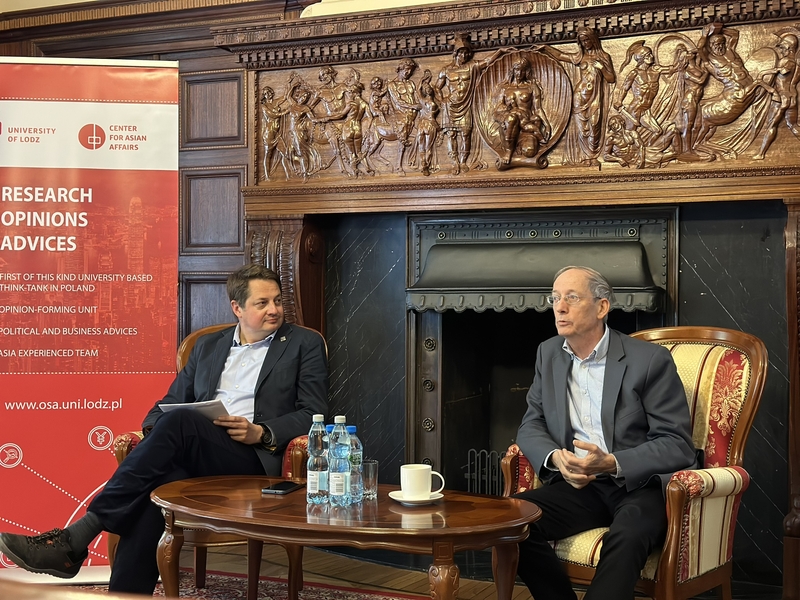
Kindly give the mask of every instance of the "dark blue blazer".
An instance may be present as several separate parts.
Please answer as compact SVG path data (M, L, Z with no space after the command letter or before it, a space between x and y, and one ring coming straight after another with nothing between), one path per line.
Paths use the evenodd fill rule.
M309 432L313 414L320 413L327 415L328 385L327 357L324 339L317 331L284 322L271 343L258 378L255 393L254 422L268 426L274 434L274 450L254 445L267 474L280 474L283 450L292 439ZM143 423L143 427L152 426L163 413L157 405L162 402L171 403L199 402L213 399L232 344L235 326L200 337L196 343L185 366L175 379L165 397L150 410Z

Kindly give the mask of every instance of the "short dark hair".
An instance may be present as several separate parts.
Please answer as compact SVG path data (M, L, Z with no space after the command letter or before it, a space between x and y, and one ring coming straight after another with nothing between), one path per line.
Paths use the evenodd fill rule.
M229 275L227 282L227 292L230 300L236 302L240 307L244 307L250 294L249 284L251 280L263 280L275 282L280 291L281 287L280 278L276 272L260 264L252 263L241 267Z

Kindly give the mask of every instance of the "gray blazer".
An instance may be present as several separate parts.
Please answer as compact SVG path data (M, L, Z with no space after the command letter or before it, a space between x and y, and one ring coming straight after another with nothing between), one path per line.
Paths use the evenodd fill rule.
M664 490L672 472L698 466L698 454L693 446L690 414L683 386L669 351L661 346L632 338L611 329L604 380L601 413L603 433L607 445L618 461L624 481L616 480L630 490L641 487L653 477L659 477ZM527 396L527 410L518 431L517 443L544 482L558 474L543 466L550 451L563 448L573 450L573 431L570 423L567 390L567 377L571 358L562 348L564 337L557 336L542 343L538 348L534 380Z
M277 332L271 344L258 377L255 394L254 423L268 425L275 437L275 450L269 450L259 446L254 446L267 474L280 474L283 450L294 437L308 433L314 413L327 414L328 384L327 358L323 338L315 331L285 323ZM149 411L143 423L143 427L152 426L164 412L156 405L161 402L172 403L199 402L213 399L232 344L235 326L199 337L183 370L177 375L166 396Z

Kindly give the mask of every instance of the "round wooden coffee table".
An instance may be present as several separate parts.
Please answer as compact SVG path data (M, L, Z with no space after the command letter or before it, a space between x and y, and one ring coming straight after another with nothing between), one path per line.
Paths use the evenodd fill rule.
M263 542L283 545L294 559L289 562L301 566L303 546L348 546L362 548L378 548L433 556L433 563L428 571L432 597L438 600L455 600L459 582L459 570L454 561L454 552L494 547L493 570L498 600L511 600L519 555L517 543L528 537L528 525L540 517L541 511L536 505L523 500L465 493L445 490L441 499L427 505L405 506L389 498L388 492L398 490L397 486L380 485L377 499L345 508L307 505L304 488L286 495L262 495L261 489L276 478L245 476L219 476L177 481L162 486L151 492L152 501L165 511L166 529L157 551L158 564L166 596L178 597L178 568L184 528L203 529L243 536L257 552ZM295 600L302 585L302 571L295 573L289 571L289 598ZM258 580L248 582L248 598L255 598Z

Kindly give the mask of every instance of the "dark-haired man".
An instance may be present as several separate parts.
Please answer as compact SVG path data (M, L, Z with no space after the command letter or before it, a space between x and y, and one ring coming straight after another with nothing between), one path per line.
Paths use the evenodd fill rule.
M608 527L595 575L584 600L633 600L635 584L650 552L662 543L666 532L665 486L673 472L698 466L692 439L690 416L685 393L669 351L660 346L631 338L607 327L606 319L615 295L608 281L594 269L570 266L557 272L549 301L553 307L558 335L539 345L534 380L527 396L527 410L518 432L517 443L546 485L518 495L541 506L542 518L531 525L529 538L521 543L518 572L536 600L574 600L576 596L561 564L549 543L596 527Z
M156 404L143 421L144 439L121 464L103 489L88 506L86 515L65 530L55 529L38 536L0 533L0 550L22 568L66 578L75 577L87 555L90 542L103 530L121 535L109 585L110 591L152 595L158 576L156 549L165 524L160 509L149 501L150 492L160 485L180 479L216 475L280 475L283 450L291 439L308 432L314 413L327 413L328 374L324 340L317 332L285 323L278 274L260 265L249 264L233 272L228 279L227 290L238 325L199 338L187 362L160 403L190 403L218 399L226 405L229 414L211 421L192 410L162 411Z

